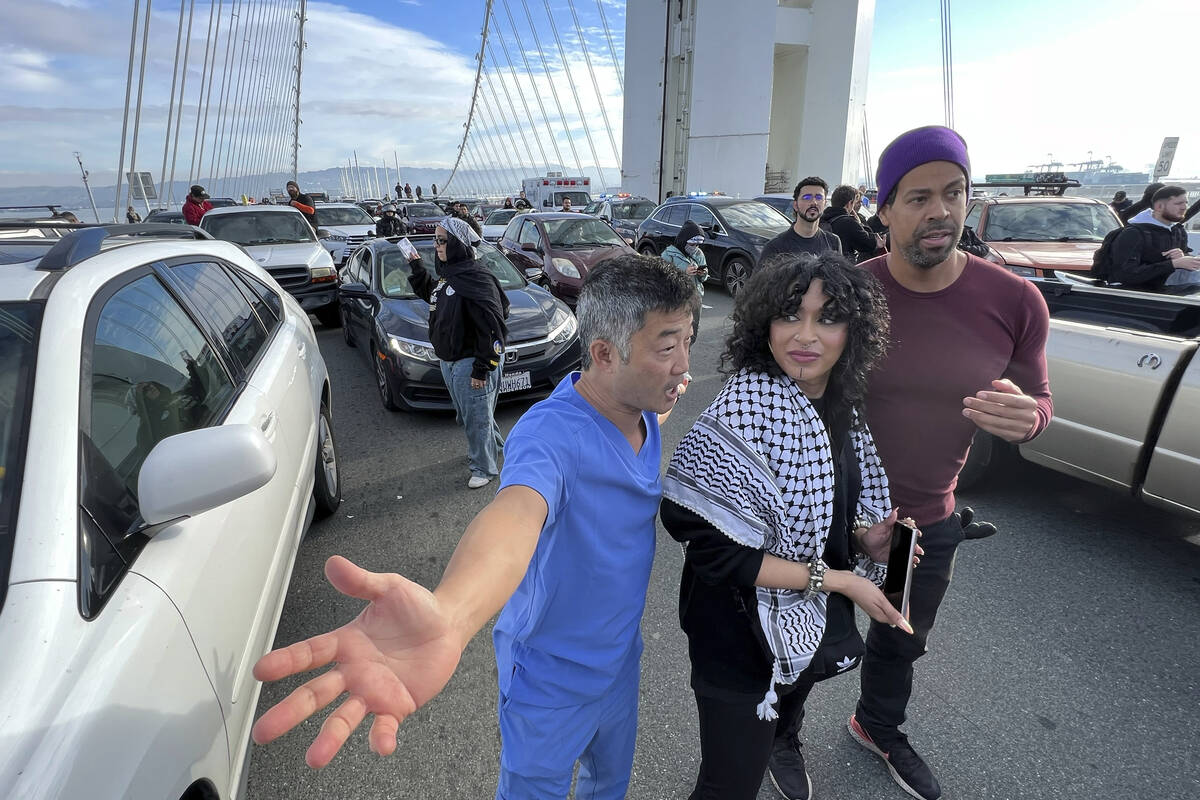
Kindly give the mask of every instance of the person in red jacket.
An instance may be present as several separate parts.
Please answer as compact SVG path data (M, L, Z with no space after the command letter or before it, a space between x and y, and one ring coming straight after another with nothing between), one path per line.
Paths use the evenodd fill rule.
M288 204L297 209L303 214L315 231L317 226L314 201L306 194L300 192L298 185L295 181L288 181L286 185L286 189L290 198Z
M183 204L182 212L188 225L198 226L203 215L213 208L212 204L208 201L209 196L202 186L193 184Z

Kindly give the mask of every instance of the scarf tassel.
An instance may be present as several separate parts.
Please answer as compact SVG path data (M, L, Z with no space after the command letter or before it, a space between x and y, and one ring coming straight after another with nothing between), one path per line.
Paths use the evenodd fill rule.
M756 708L758 718L765 721L772 721L778 719L779 715L774 706L779 699L774 686L781 681L780 665L778 659L774 659L771 682L762 702L760 702Z

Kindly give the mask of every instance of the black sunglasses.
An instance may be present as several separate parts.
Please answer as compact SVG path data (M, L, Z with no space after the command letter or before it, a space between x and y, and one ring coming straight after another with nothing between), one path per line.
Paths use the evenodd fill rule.
M448 244L449 240L447 237L439 237L435 236L434 240L436 245L444 245Z

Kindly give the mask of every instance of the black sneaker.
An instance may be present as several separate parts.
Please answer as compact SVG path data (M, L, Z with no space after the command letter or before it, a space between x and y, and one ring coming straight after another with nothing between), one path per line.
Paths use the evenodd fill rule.
M848 729L852 737L862 746L883 759L894 781L909 794L922 800L938 800L941 796L940 785L931 770L909 744L907 736L897 731L894 737L889 737L886 742L877 742L852 715L848 723Z
M786 738L780 738L775 740L769 761L768 772L772 783L782 796L788 800L811 800L812 794L811 781L807 772L801 746L798 741L793 744Z

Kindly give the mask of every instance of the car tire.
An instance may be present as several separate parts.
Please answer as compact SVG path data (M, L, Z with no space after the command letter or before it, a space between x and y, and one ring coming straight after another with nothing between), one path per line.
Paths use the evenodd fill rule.
M645 243L640 246L639 251L641 255L654 257L660 255L651 244Z
M965 491L982 486L994 470L1001 457L1003 446L995 437L981 430L976 430L966 460L959 472L956 490Z
M342 322L341 311L337 304L333 303L316 309L313 313L324 327L329 328L335 328L340 326Z
M722 282L731 297L735 297L750 276L752 269L750 262L742 257L733 257L725 264L722 276Z
M340 313L344 340L346 345L351 348L356 348L356 343L353 338L350 327L346 318L344 310L343 309Z
M380 349L372 342L371 349L371 357L376 385L383 407L390 412L400 411L400 407L393 394L384 367L384 361L379 357Z
M320 519L332 515L340 505L341 493L340 467L337 456L331 417L327 405L322 403L318 425L317 453L316 457L314 489L315 508L314 517Z

